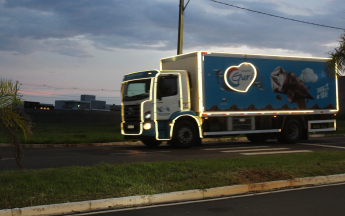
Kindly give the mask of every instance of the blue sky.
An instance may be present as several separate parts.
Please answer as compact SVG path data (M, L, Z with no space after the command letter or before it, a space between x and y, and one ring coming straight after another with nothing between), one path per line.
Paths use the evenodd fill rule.
M106 100L108 104L120 104L120 88L123 75L132 72L159 68L159 59L176 54L179 0L20 0L0 0L0 77L21 82L20 92L25 100L49 103L63 99L78 100L81 94L94 94L100 100ZM184 39L184 53L198 50L237 53L257 53L277 55L327 57L327 52L333 50L343 31L304 24L270 17L222 5L206 0L191 0L185 12ZM267 13L320 24L345 28L345 0L220 0L223 2Z

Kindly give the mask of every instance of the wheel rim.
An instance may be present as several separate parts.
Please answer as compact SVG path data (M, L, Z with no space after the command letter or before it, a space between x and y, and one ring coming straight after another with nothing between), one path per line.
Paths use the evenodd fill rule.
M299 134L299 129L297 125L295 124L291 124L288 129L288 134L287 134L289 138L289 139L293 140L297 138Z
M182 143L188 143L192 141L193 135L192 130L188 127L182 127L178 132L177 137L178 135L178 140Z

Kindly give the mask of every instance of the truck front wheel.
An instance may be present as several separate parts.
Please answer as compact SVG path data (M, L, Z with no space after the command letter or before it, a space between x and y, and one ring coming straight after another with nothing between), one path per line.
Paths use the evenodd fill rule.
M174 129L172 142L175 147L182 148L189 148L193 146L196 142L197 138L197 131L195 127L191 122L187 121L180 121L175 125Z
M300 123L300 122L295 119L290 119L284 126L284 127L281 133L277 135L277 140L281 143L297 143L300 139L302 135L302 127Z
M157 140L154 138L146 138L141 140L143 144L147 146L148 147L153 148L158 146L163 142L158 140Z

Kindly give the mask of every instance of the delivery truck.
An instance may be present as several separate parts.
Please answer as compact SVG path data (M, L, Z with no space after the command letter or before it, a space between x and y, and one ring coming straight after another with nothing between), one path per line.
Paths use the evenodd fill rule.
M274 138L283 143L295 143L299 141L308 139L308 132L336 131L336 121L335 117L339 109L338 104L337 76L328 76L324 71L327 58L292 57L264 55L219 53L198 51L191 53L160 59L160 70L149 70L126 74L123 79L122 86L122 116L121 131L126 139L140 139L146 146L154 147L166 140L168 144L181 148L188 148L192 146L201 144L202 138L216 136L229 136L243 134L252 142L264 142L268 139Z

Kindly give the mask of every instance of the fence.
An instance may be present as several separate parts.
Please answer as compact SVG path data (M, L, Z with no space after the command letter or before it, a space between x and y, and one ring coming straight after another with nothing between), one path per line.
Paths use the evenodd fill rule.
M121 111L100 111L88 110L90 111L82 110L42 110L28 109L24 109L25 113L29 115L34 123L109 123L120 124L121 120Z

